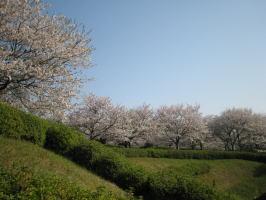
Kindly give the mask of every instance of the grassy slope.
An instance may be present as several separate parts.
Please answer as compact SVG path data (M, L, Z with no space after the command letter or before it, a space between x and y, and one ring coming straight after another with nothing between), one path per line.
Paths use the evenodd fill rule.
M8 170L12 168L12 165L20 165L28 167L33 171L37 173L51 173L57 175L61 177L66 178L72 182L74 182L85 189L94 190L98 187L103 186L105 187L119 196L124 196L124 191L115 185L109 182L102 179L68 160L60 156L39 147L30 143L9 139L4 138L0 137L0 164L3 168Z
M156 171L168 168L173 168L178 171L182 174L190 174L194 175L197 179L202 180L206 183L211 185L215 185L218 190L230 192L237 195L244 200L250 200L257 196L261 195L262 193L266 192L266 164L251 161L237 160L196 160L182 159L150 158L129 158L133 163L138 164L142 166L146 169L150 171ZM198 171L200 172L199 176L192 172Z

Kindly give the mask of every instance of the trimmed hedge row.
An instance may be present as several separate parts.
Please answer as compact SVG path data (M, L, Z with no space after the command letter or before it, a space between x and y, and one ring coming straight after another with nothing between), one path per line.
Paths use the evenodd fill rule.
M259 153L243 152L239 152L217 151L195 150L182 150L168 149L146 148L133 148L113 147L108 147L115 151L127 157L143 157L162 158L183 159L206 159L210 160L219 159L240 159L261 162L266 163L266 153Z
M19 139L25 139L65 156L71 159L75 162L95 172L99 175L114 182L119 186L125 189L131 190L137 195L143 196L145 200L168 200L175 199L184 200L188 199L193 200L212 200L233 199L233 197L227 197L217 192L212 188L197 183L193 180L187 177L180 177L168 171L155 174L151 174L147 172L141 167L133 165L127 161L126 157L116 152L102 144L97 142L88 140L79 132L62 124L47 121L26 113L17 110L3 103L0 103L0 135L2 135Z

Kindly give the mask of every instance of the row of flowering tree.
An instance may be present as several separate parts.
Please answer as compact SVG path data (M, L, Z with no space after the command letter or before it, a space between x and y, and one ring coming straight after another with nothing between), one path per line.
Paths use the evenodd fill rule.
M77 107L74 111L69 114L69 123L73 126L78 128L86 134L89 139L97 139L103 142L110 142L118 144L122 144L127 147L134 145L143 144L143 141L152 145L165 145L166 143L173 146L178 149L185 141L189 144L191 148L198 148L203 149L207 144L217 140L224 144L225 150L249 149L260 148L265 144L266 134L266 118L264 115L255 113L248 109L228 109L218 116L211 116L203 117L199 110L201 106L195 105L180 105L162 106L157 109L152 109L149 105L145 104L135 108L130 109L119 105L113 105L109 97L99 97L92 94L85 98L83 103ZM155 138L161 138L155 143ZM159 141L167 141L165 143Z

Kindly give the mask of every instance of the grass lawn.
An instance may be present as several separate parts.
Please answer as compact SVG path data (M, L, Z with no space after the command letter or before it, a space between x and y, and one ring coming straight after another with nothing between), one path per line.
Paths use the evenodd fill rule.
M215 187L221 191L226 191L236 195L241 199L246 200L251 200L256 197L266 192L266 164L261 163L257 162L240 160L201 160L177 159L155 158L128 158L132 163L137 164L143 166L147 170L151 172L155 172L161 170L173 169L177 171L182 175L187 175L195 177L197 179Z
M51 173L67 179L73 182L86 189L93 191L98 187L102 186L106 187L110 191L111 191L119 196L123 196L125 195L124 191L115 185L105 180L104 180L85 169L62 157L31 143L8 139L0 137L0 166L7 170L11 169L13 165L24 166L37 173Z

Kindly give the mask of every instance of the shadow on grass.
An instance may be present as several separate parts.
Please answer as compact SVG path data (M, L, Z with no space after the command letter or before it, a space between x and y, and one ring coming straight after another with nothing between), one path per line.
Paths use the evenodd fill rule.
M266 193L264 193L264 194L254 200L266 200Z
M253 176L256 177L265 176L266 174L266 165L265 164L261 164L260 166L255 169ZM266 198L264 199L266 200Z

